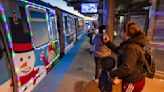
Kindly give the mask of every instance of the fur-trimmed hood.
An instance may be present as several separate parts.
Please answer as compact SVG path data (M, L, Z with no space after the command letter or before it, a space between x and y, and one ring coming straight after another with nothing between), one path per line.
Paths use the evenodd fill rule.
M126 41L122 43L135 43L141 46L142 47L144 47L146 44L146 36L144 32L138 31L140 32L136 33L137 34Z

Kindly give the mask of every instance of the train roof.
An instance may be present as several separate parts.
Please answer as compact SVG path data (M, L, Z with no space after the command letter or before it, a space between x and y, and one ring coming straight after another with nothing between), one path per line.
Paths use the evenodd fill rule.
M83 18L79 16L69 12L58 7L54 6L49 3L39 0L27 0L30 2L40 5L53 9L57 9L56 8L64 12L74 16L76 17Z

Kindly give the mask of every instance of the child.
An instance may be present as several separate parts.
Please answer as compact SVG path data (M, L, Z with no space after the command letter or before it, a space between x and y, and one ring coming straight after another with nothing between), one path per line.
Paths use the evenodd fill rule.
M112 90L112 86L113 82L111 78L110 79L107 73L112 70L115 66L115 59L111 57L105 57L104 59L103 57L102 63L103 61L104 68L102 68L102 70L100 74L99 81L99 87L101 91L102 92L111 92Z

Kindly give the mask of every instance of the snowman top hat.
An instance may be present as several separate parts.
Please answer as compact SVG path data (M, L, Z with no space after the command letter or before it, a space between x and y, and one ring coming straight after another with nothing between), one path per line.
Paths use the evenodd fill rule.
M18 18L16 13L14 9L13 11L13 15L11 19L10 17L10 25L12 37L13 45L13 50L16 52L25 52L29 51L33 49L33 46L31 40L30 32L29 30L28 32L29 28L25 22L22 22L24 21L20 18ZM27 26L27 28L24 28L24 26ZM14 18L16 20L14 21ZM17 23L13 23L15 22L16 22Z
M25 52L33 50L32 43L13 43L13 49L14 51L19 53L20 52Z

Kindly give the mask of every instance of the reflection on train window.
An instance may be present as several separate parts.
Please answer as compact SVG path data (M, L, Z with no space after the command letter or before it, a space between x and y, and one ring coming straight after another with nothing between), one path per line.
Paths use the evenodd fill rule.
M83 28L84 25L83 20L79 19L78 20L78 28L77 35L80 36L80 35L84 29L83 30L84 26Z
M143 31L145 29L146 15L131 15L130 18L130 20L137 24L138 24L138 25Z
M66 36L66 44L71 44L69 40L70 38L70 36Z
M30 15L28 16L30 16L31 28L30 30L32 30L34 41L35 48L36 47L38 47L43 45L47 43L48 43L49 39L48 25L47 23L46 16L46 12L45 12L42 10L35 9L29 8L28 9Z
M68 25L69 23L69 28L68 28L70 33L74 32L73 31L73 19L70 17L69 18L68 16L67 21L69 21Z
M75 19L72 19L72 31L75 32Z
M57 25L55 17L51 17L52 26L53 36L53 40L56 40L57 38L57 30L56 23Z
M67 16L64 16L65 29L66 35L69 34L69 29L68 31L69 28L69 24L68 26L69 22L67 20Z
M71 44L74 40L74 34L71 34L70 37L69 41L70 41Z

